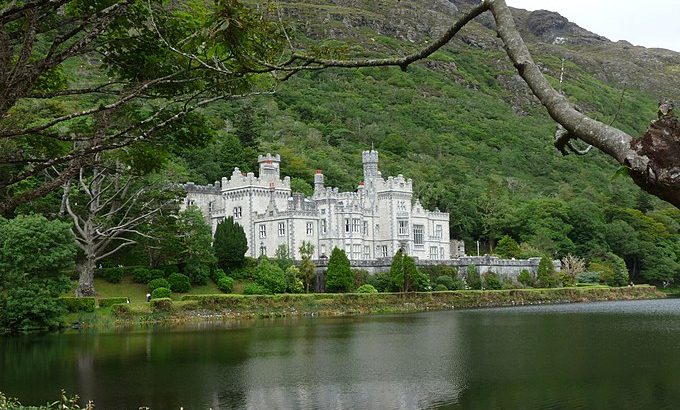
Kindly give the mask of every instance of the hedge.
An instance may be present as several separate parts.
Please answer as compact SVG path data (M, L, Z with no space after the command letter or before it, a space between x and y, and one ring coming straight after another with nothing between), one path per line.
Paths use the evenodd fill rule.
M71 313L80 312L94 312L96 307L96 299L93 297L61 297L57 299L67 311Z
M110 297L108 298L99 298L98 303L99 307L103 307L102 308L111 306L115 304L127 304L129 298L125 297Z

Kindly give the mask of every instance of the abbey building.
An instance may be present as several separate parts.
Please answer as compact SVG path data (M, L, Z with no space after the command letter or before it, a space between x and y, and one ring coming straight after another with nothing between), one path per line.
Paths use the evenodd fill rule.
M338 188L325 187L323 171L317 170L314 179L314 194L310 199L291 191L289 177L280 178L280 155L259 155L259 176L252 173L243 174L236 167L230 177L206 186L199 186L192 183L186 183L185 206L194 205L200 209L214 231L218 222L231 215L244 229L248 242L248 256L256 257L263 255L274 257L277 248L284 244L295 259L300 259L299 248L303 241L311 242L315 249L314 258L329 257L334 246L345 250L350 260L375 260L392 257L400 248L421 260L450 260L449 213L424 209L417 198L413 198L412 180L400 176L384 178L378 168L378 151L363 151L363 179L354 192L339 192Z

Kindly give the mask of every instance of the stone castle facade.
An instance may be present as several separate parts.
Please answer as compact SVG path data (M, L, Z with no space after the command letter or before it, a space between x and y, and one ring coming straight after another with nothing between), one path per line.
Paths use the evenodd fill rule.
M214 231L218 222L230 216L244 228L248 243L248 256L255 257L263 255L274 257L277 248L284 244L293 258L300 259L299 249L303 241L311 242L315 247L314 259L329 257L334 246L344 250L351 261L370 261L391 258L400 248L420 260L445 261L451 258L451 244L449 238L449 214L436 209L432 211L424 209L417 198L413 198L412 180L400 175L384 178L378 168L378 151L370 150L362 153L363 179L354 192L341 192L336 188L325 187L323 171L317 170L314 179L314 193L311 198L291 191L290 178L280 176L280 156L267 154L258 157L259 175L252 173L244 174L236 167L230 177L206 186L199 186L192 183L186 183L185 206L195 205L199 208Z

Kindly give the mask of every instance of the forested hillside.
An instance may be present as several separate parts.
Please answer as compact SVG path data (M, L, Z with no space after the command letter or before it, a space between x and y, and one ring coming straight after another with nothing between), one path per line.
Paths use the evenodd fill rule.
M639 190L619 169L615 161L593 149L587 156L562 156L552 145L555 125L518 77L488 27L490 21L482 19L426 62L415 64L405 73L396 68L335 69L298 74L283 84L274 96L212 107L211 115L225 124L210 147L180 155L193 181L206 184L230 173L233 166L255 171L255 152L280 152L283 174L293 176L296 189L310 193L314 169L324 169L328 184L354 190L361 179L360 152L374 145L379 151L384 175L401 173L413 179L416 193L427 207L450 211L452 237L466 240L469 249L479 239L488 253L499 238L508 234L536 253L547 252L560 257L572 252L587 258L609 258L610 251L626 259L635 278L643 271L647 279L670 278L680 273L678 230L680 216L677 210ZM581 109L593 117L612 124L633 135L641 135L656 114L658 97L677 97L676 79L646 81L651 66L665 60L660 76L676 71L680 60L675 53L615 43L581 29L554 14L536 16L518 10L517 19L541 66L557 88L563 67L563 92ZM414 50L442 31L459 10L447 2L310 2L282 3L292 37L305 46L336 57L401 55ZM560 36L562 44L544 43ZM639 59L632 65L630 55Z
M44 1L26 6L44 7L44 21L20 8L2 15L12 57L4 68L0 104L0 211L0 246L5 238L53 223L55 244L70 230L76 235L82 294L92 294L94 267L173 267L197 282L205 281L215 264L206 231L195 211L180 213L176 197L179 182L210 183L232 173L233 167L255 172L258 153L280 153L283 175L292 176L293 189L310 195L314 169L323 169L327 185L353 190L361 180L361 151L374 147L380 152L380 167L384 175L402 174L413 179L415 192L426 207L449 211L452 239L465 239L469 251L480 240L483 252L509 257L578 255L586 260L588 269L613 272L625 262L633 280L660 283L680 280L680 210L640 190L612 158L594 149L584 156L564 156L552 145L556 126L509 62L487 13L464 28L452 42L404 72L396 68L327 69L298 72L279 84L267 76L277 70L251 59L275 60L289 46L329 58L403 56L425 46L444 32L454 19L477 2L438 0L315 0L274 2L207 2L195 1L162 3L70 2L66 8ZM616 43L582 29L555 13L515 11L515 20L545 76L584 113L634 135L641 135L656 117L659 97L679 99L680 54ZM17 275L25 274L8 244L0 261ZM71 273L75 245L65 251L63 271ZM495 248L503 237L505 246L515 240L520 246ZM41 274L54 262L48 261L35 271ZM94 19L106 29L87 26ZM47 219L21 216L33 213L44 215ZM42 252L40 243L26 253Z

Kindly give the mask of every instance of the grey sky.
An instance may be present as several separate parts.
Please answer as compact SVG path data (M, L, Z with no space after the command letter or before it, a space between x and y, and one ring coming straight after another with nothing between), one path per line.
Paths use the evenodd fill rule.
M606 37L613 41L624 40L628 41L635 45L651 47L665 48L680 52L680 0L529 0L506 0L507 4L513 7L531 10L544 9L558 12L569 20L590 31Z

